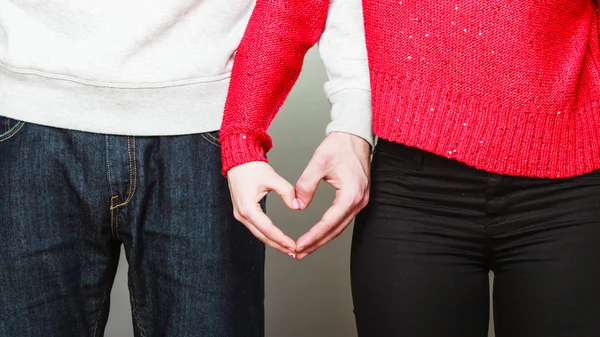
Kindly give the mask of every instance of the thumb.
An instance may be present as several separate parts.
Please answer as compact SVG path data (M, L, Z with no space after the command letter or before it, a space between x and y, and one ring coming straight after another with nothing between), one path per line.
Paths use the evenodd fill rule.
M296 198L296 192L293 186L287 181L282 177L275 173L274 172L273 176L267 184L267 187L279 195L282 199L288 208L295 210L299 210L300 206Z
M320 170L317 170L315 164L311 162L307 167L297 182L295 188L296 197L300 200L300 208L305 209L312 201L321 180L324 176L324 172L320 172Z

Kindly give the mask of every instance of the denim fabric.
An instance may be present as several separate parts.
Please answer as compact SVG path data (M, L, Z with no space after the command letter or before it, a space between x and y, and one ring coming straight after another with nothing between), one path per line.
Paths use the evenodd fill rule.
M129 263L128 280L135 336L225 336L260 337L264 335L264 246L241 224L234 219L227 182L220 172L220 152L217 132L173 137L135 137L104 135L53 128L0 118L0 239L0 337L102 336L108 315L110 292L116 271L122 243Z

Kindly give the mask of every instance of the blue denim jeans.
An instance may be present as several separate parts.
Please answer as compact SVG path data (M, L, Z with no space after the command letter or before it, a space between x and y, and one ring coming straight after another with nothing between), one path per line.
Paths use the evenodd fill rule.
M110 296L122 245L129 264L128 281L135 336L167 336L171 337L204 336L226 337L231 336L264 337L264 246L241 224L234 219L227 182L220 172L221 165L218 132L172 137L136 137L105 135L52 128L0 117L0 253L0 337L102 336L108 316Z

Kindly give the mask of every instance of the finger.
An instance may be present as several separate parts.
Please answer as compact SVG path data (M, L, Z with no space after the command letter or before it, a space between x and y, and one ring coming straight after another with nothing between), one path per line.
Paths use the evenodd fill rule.
M338 190L338 195L329 209L325 213L320 221L298 240L296 247L298 253L303 252L308 247L319 241L336 228L341 225L344 220L350 215L357 203L354 202L354 194Z
M261 232L249 222L244 220L241 220L242 223L255 237L268 246L295 259L296 257L296 253L281 245L273 241L268 238Z
M352 214L345 219L341 224L319 241L316 242L305 248L301 253L297 253L296 260L302 260L311 254L328 243L340 236L352 221L356 214Z
M313 199L318 186L320 182L326 175L325 166L320 159L313 157L305 169L303 173L297 182L295 188L296 192L296 196L300 201L301 210L309 206Z
M240 214L244 220L248 222L259 231L267 238L283 248L283 253L295 252L295 242L274 225L270 219L262 210L258 204L255 204L255 206L248 210L242 211L240 208Z
M308 256L321 247L325 245L339 236L349 225L353 221L356 216L368 203L369 199L369 195L368 191L367 191L360 202L354 206L353 211L349 213L348 217L343 220L339 225L328 234L319 241L314 241L304 248L303 247L302 253L298 253L297 260L301 260ZM301 245L304 240L311 240L306 238L301 237L298 241Z
M295 210L299 210L300 208L299 202L295 201L296 196L296 192L294 187L287 181L282 177L276 174L268 181L267 188L273 191L279 195L282 199L288 208Z

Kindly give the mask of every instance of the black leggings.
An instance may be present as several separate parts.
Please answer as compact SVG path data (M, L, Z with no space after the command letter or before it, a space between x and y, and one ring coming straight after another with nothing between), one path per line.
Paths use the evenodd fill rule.
M495 332L497 337L600 337L600 171L573 178L552 180L503 176L478 170L455 161L390 142L380 141L376 148L372 166L371 202L356 219L352 248L352 288L358 333L362 337L487 337L489 310L489 287L488 272L492 270L495 276L493 294Z

